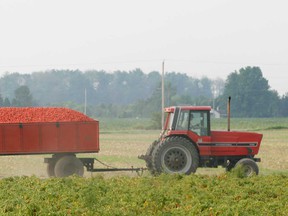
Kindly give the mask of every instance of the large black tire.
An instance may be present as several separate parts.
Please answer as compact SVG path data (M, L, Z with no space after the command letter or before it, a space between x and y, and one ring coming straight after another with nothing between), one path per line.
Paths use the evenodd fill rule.
M73 175L83 176L84 172L84 166L80 159L73 155L69 155L61 157L57 162L56 162L54 170L56 178L57 177L65 177Z
M199 156L198 152L193 144L188 140L182 137L173 136L175 137L169 137L165 140L155 147L155 149L152 154L152 161L153 169L158 173L170 173L187 174L194 173L198 167L199 163Z
M256 162L253 160L249 158L244 158L240 160L236 163L235 168L240 167L240 165L243 169L243 172L244 176L249 177L254 175L258 175L259 173L259 168Z
M158 142L156 139L149 147L146 152L146 156L148 156L148 159L144 160L146 161L146 166L150 172L152 174L156 173L155 172L154 168L153 170L152 159L152 154L154 150L158 143Z

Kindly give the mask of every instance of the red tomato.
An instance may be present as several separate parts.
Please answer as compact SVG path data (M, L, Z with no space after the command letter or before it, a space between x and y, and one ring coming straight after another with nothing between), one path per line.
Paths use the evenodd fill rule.
M87 121L91 121L94 120L85 115L77 111L66 108L58 107L29 107L25 108L11 107L6 107L4 108L0 108L0 123L17 123L40 122L60 122Z

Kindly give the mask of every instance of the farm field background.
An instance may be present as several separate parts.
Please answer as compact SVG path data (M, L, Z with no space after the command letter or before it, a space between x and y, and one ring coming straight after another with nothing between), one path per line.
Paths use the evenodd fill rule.
M231 119L231 130L240 130L260 132L264 135L259 155L262 161L259 165L260 169L260 176L244 179L237 177L235 173L230 174L224 173L224 168L212 169L199 168L195 175L185 176L176 175L153 177L145 171L142 176L129 172L118 172L98 174L85 172L85 178L72 177L63 179L47 178L46 167L42 159L51 155L0 156L0 178L0 214L21 215L70 215L171 215L287 215L288 199L288 156L288 118L274 119ZM100 119L100 145L101 149L99 155L87 154L80 155L89 157L94 156L105 163L113 167L145 167L144 161L137 159L138 155L145 153L150 143L159 136L160 130L147 130L151 123L149 119ZM226 130L226 119L212 119L212 128ZM97 167L103 167L100 163Z

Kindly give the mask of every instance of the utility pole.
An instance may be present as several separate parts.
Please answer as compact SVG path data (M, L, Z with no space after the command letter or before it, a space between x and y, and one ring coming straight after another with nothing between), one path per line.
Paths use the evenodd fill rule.
M165 62L163 59L162 66L162 119L161 117L162 131L164 128L164 113L165 99L164 86L165 88L164 83L164 62Z
M86 112L87 100L87 92L85 87L84 94L84 113L86 116Z

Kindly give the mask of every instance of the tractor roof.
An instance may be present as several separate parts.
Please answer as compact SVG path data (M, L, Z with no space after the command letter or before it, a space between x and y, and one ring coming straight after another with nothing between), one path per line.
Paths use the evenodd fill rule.
M177 107L182 109L180 110L188 110L203 111L211 111L211 107L209 106L177 106ZM175 106L173 107L169 107L165 108L165 112L174 112L176 108Z

